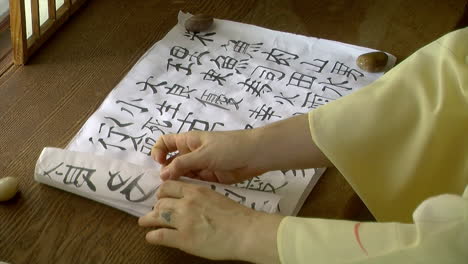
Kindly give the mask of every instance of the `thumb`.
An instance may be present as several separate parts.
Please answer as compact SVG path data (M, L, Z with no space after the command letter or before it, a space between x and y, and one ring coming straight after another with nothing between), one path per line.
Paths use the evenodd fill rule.
M206 162L199 151L190 152L182 155L179 155L168 164L163 169L160 176L162 180L166 180L170 179L175 180L182 176L188 176L189 172L204 169L206 168Z

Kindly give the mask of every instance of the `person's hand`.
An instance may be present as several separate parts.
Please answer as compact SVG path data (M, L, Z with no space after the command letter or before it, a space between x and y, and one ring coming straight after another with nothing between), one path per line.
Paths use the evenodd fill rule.
M240 182L272 170L295 169L317 168L331 165L331 163L313 142L310 132L308 119L307 115L300 115L288 119L273 123L268 126L247 130L224 132L210 132L192 131L187 133L166 135L161 136L153 147L151 152L152 158L162 164L161 180L178 179L181 175L197 179L228 184ZM167 155L175 152L179 153L168 159Z
M215 260L230 259L250 261L258 263L278 263L279 260L276 243L277 230L283 216L257 212L251 209L239 204L208 188L177 181L166 181L160 187L157 193L158 200L151 212L139 219L139 224L144 227L153 227L158 228L146 233L146 239L149 243L177 248L191 254Z
M236 183L262 174L267 171L255 166L252 156L256 154L256 144L252 137L251 131L211 132L192 131L186 133L165 135L161 136L153 147L151 153L153 159L159 162L162 166L160 178L164 180L173 179L177 179L181 176L185 176L197 179L228 184ZM167 159L167 154L178 151L177 155L171 158Z

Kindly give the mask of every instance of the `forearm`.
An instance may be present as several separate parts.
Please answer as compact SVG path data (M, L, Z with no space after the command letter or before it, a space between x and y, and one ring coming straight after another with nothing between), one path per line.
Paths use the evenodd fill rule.
M256 149L262 155L257 155L254 162L261 168L267 170L296 169L315 168L331 166L331 163L315 144L312 139L309 126L308 115L304 114L284 120L262 127L254 129L252 133L255 143Z

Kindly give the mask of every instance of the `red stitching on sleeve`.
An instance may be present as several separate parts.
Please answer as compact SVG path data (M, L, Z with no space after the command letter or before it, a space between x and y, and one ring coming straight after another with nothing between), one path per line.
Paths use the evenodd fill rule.
M359 230L359 228L361 224L360 222L358 223L356 223L354 227L354 232L357 242L362 250L367 256L368 254L368 253L366 249L364 247L360 239Z

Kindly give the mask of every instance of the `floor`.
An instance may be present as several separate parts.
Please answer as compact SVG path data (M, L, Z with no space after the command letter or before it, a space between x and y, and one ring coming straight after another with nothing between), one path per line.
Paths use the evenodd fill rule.
M28 66L12 68L0 78L0 170L3 176L19 177L21 193L10 202L0 204L0 218L2 222L0 237L0 261L14 263L212 263L176 250L151 246L144 242L144 230L137 226L135 218L103 205L33 182L34 163L44 146L64 147L143 53L173 27L179 10L195 13L207 13L219 18L253 24L271 29L324 38L384 50L397 56L400 61L421 47L446 33L466 24L466 1L458 0L437 1L417 0L411 1L333 0L241 0L237 1L223 0L155 0L151 1L103 0L87 2L30 60ZM301 211L300 216L346 219L372 220L372 216L346 181L336 169L330 169L320 180Z

